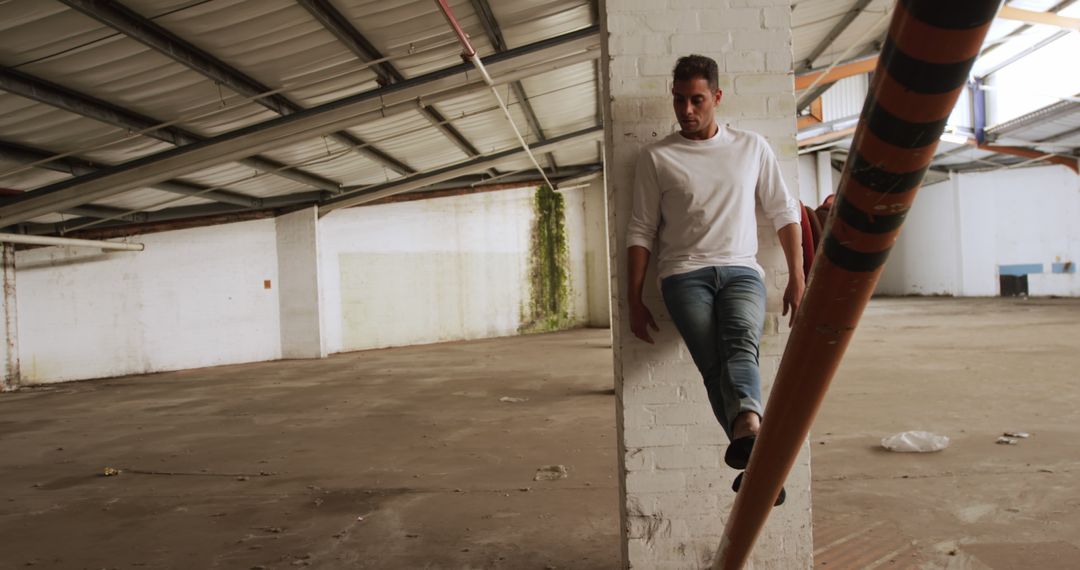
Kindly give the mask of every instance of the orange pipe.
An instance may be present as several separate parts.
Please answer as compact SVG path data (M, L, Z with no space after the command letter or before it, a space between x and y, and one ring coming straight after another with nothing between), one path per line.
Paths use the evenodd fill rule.
M815 261L805 295L782 360L753 453L721 539L713 569L742 569L806 438L831 381L880 276L885 261L933 154L948 119L1001 0L899 0L856 133L834 206L827 221L821 256Z

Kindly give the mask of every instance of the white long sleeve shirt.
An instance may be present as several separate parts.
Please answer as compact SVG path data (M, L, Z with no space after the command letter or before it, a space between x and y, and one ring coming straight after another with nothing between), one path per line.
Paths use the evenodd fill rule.
M764 273L756 258L758 248L755 198L759 200L765 215L778 231L784 225L801 223L800 203L785 185L776 159L766 140L756 133L720 126L716 135L706 140L689 140L677 132L643 149L638 162L635 177L632 214L627 231L627 245L644 247L657 254L659 278L684 273L710 266L748 266Z

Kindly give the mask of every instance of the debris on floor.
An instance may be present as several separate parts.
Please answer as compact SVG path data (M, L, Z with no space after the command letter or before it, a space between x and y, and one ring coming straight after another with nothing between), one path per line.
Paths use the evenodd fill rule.
M1030 433L1026 432L1014 431L1003 432L1003 436L1012 438L1021 439L1027 439L1030 437Z
M563 465L547 465L539 468L534 477L534 481L549 481L567 478L568 474L567 468Z
M508 397L504 396L499 399L500 402L511 403L516 403L523 402L527 401L527 398L512 397Z
M1013 445L1017 444L1019 440L1011 437L1001 436L995 442L996 444L1007 445Z
M883 439L881 443L884 448L896 452L936 452L947 448L950 442L949 437L924 431L905 431Z

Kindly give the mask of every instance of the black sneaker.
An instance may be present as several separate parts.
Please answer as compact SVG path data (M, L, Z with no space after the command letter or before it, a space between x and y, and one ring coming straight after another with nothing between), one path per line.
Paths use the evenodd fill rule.
M786 490L782 487L778 496L774 503L774 507L782 505L786 499ZM740 473L734 480L732 486L732 490L737 493L740 489L744 473Z

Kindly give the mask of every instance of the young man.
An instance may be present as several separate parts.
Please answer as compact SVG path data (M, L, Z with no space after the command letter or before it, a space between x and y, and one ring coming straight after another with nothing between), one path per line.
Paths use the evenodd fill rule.
M645 148L637 164L632 213L627 232L631 331L643 341L653 343L648 329L659 330L642 297L644 278L655 240L663 300L703 379L714 414L731 441L724 458L729 467L745 470L763 414L759 365L759 341L764 322L766 293L763 270L755 259L758 248L755 204L758 200L777 232L788 264L788 281L784 296L783 314L791 313L789 327L793 322L804 290L799 203L784 183L774 155L765 139L757 134L718 125L713 112L721 100L716 61L698 54L680 58L673 71L672 102L681 130ZM741 472L732 487L737 491L742 477ZM783 491L775 504L783 503Z

